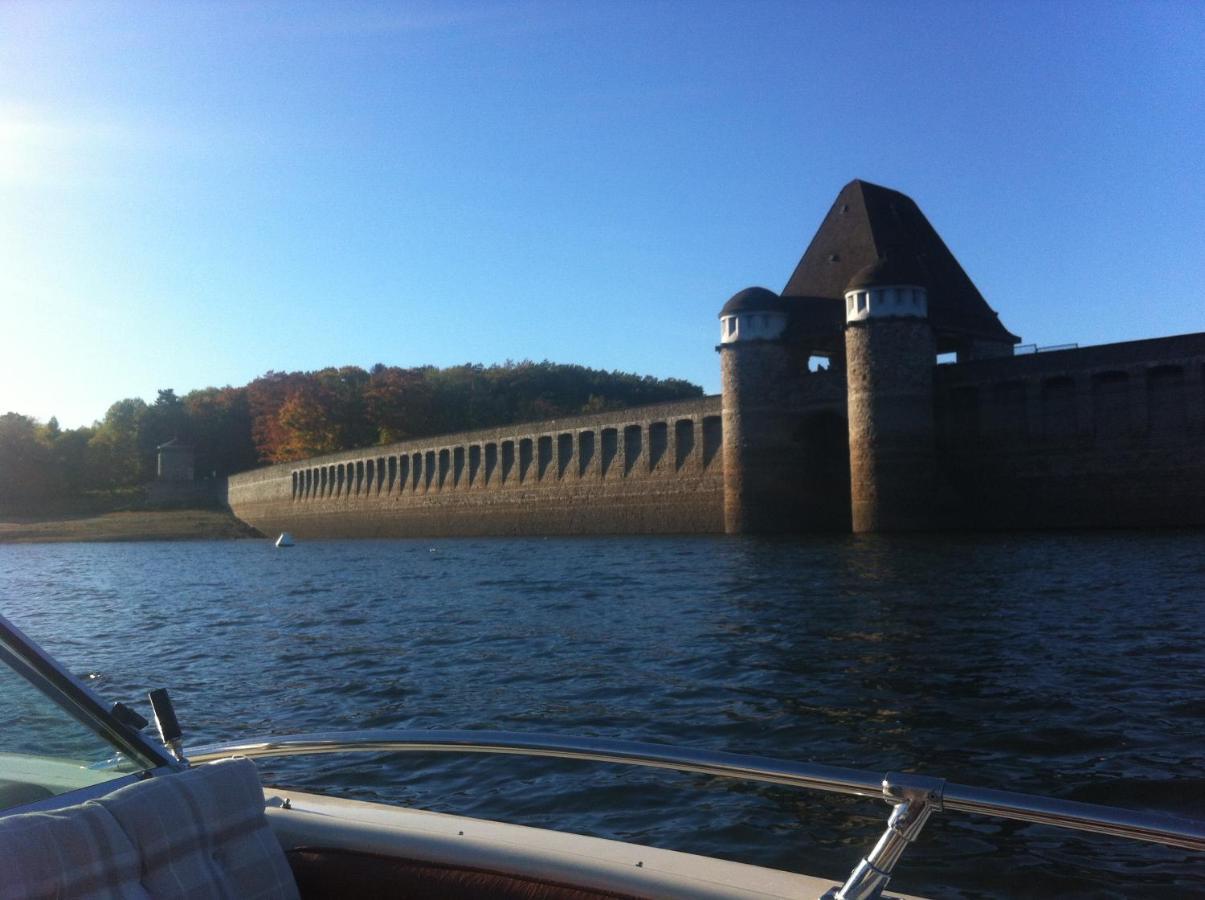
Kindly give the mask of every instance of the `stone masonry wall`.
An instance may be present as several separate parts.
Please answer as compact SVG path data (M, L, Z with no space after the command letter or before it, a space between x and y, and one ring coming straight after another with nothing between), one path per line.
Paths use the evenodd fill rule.
M745 341L719 346L723 387L724 493L725 530L729 533L770 533L849 530L849 457L846 418L846 383L843 371L808 372L806 351L778 341Z
M934 498L933 376L937 345L927 319L901 318L875 318L850 323L846 329L846 342L852 529L860 532L924 530L931 527Z
M1205 526L1205 334L1195 334L936 367L935 376L940 500L947 525L976 528Z
M270 536L288 530L298 538L663 533L717 533L723 531L723 466L720 397L714 397L444 436L338 453L235 475L228 480L228 502L235 515Z

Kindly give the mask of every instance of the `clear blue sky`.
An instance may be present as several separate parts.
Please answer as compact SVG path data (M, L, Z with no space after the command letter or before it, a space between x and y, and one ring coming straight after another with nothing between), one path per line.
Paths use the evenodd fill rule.
M1205 330L1205 3L805 3L104 3L9 2L0 4L0 406L77 427L100 417L114 399L247 381L266 371L381 362L406 366L534 358L686 378L718 391L717 311L730 294L753 283L780 290L840 187L855 176L902 190L915 198L1008 327L1027 341L1093 343Z

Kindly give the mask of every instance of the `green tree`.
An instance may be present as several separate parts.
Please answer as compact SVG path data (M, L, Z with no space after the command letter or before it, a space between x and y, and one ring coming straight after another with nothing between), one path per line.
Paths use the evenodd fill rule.
M138 429L139 480L143 482L153 480L157 472L157 446L175 438L191 445L191 437L187 413L183 402L171 388L158 390L155 402L145 408Z
M147 409L146 403L138 398L130 398L113 403L89 441L90 480L98 486L109 487L131 486L139 483L144 478L143 446L147 443L143 438L143 424Z
M255 467L259 459L252 436L252 419L247 389L230 387L216 388L211 387L190 392L183 399L187 421L187 433L195 449L197 473L203 477L213 474L222 476Z
M101 487L90 480L91 470L88 454L89 443L95 431L89 426L60 432L50 445L50 450L53 462L62 479L64 494L77 495L86 490Z
M62 488L53 465L49 446L41 434L42 428L36 420L20 414L9 412L0 417L0 504L10 507L27 505L51 496Z
M62 432L59 423L56 417L52 416L45 425L41 426L39 430L39 436L44 443L51 445L62 436Z

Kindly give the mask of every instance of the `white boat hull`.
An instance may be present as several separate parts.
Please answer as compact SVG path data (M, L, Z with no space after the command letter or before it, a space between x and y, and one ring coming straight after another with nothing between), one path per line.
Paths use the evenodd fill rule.
M532 878L545 882L626 895L693 900L733 898L817 898L840 882L712 858L568 833L386 805L266 788L268 818L286 851L319 847Z

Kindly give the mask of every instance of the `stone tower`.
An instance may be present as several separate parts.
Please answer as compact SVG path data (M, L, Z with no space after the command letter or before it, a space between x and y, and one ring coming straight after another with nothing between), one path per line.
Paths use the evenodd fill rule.
M852 527L855 532L904 531L931 528L934 503L935 442L933 416L933 370L936 363L936 340L928 315L928 292L918 266L910 259L887 257L864 268L846 286L845 297L848 412Z
M176 439L172 440L157 446L157 479L162 482L191 482L194 478L194 452L192 448Z
M790 512L786 507L782 486L790 477L793 460L791 424L784 411L787 392L796 377L797 363L785 338L788 324L787 307L779 296L766 288L750 287L734 295L720 311L721 341L717 348L721 358L725 531L730 534L792 531Z
M938 353L956 354L958 361L1010 355L1019 338L1007 331L929 221L910 197L891 189L856 179L841 189L782 292L794 329L806 332L811 353L826 355L834 366L844 364L847 392L845 408L849 439L850 511L853 531L904 530L930 527L935 500L934 473L933 371Z
M913 199L897 191L856 179L842 188L780 295L763 288L750 288L735 295L720 313L726 532L744 533L822 530L889 531L931 528L936 501L933 373L938 353L955 354L959 362L1010 355L1019 339L1005 328Z

